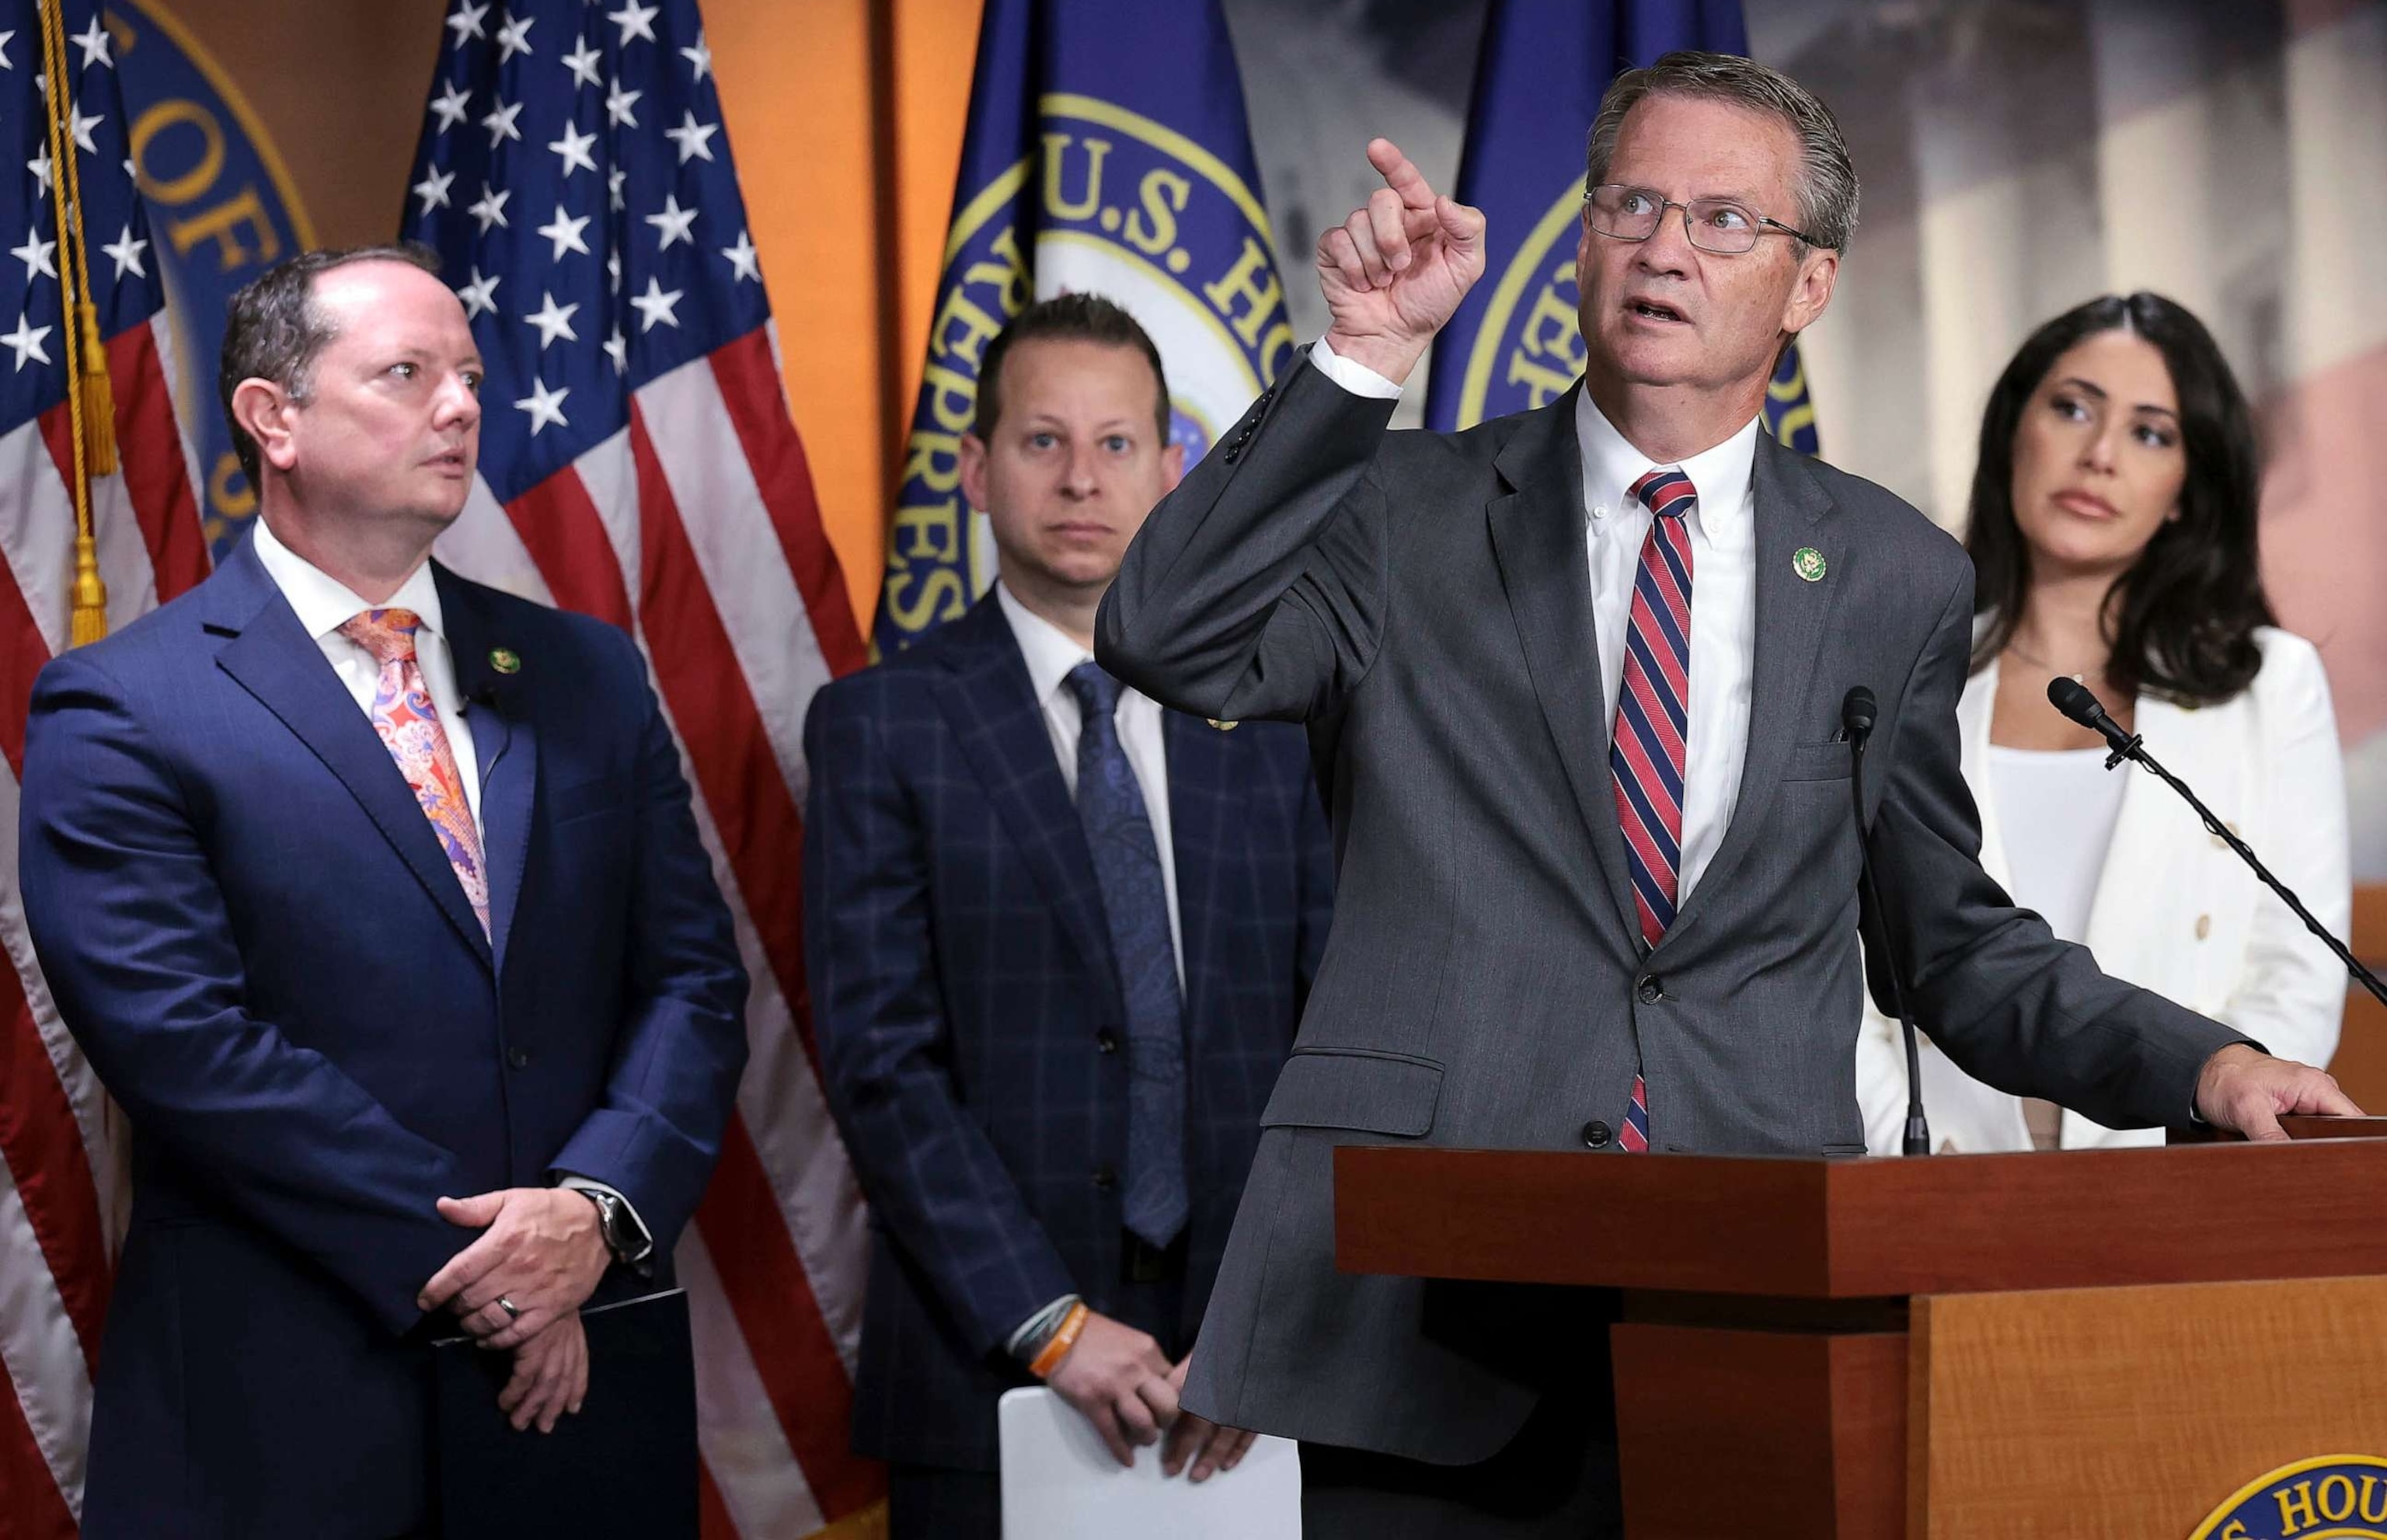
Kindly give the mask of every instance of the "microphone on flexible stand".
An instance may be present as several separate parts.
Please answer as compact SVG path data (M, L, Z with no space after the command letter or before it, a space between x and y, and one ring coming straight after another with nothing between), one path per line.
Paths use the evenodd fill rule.
M1930 1137L1921 1094L1918 1036L1908 1002L1910 991L1875 875L1864 813L1863 773L1865 752L1878 711L1871 689L1859 686L1850 688L1843 700L1842 725L1851 751L1851 791L1860 845L1861 879L1865 897L1880 917L1885 953L1892 987L1892 1004L1902 1028L1909 1092L1908 1111L1901 1143L1901 1154L1911 1156L1931 1154Z
M2266 885L2284 902L2315 937L2321 940L2346 967L2350 975L2382 1004L2387 1004L2387 987L2350 953L2349 949L2312 915L2301 901L2265 866L2250 848L2212 813L2184 782L2167 770L2144 750L2140 735L2127 732L2111 719L2093 692L2074 677L2059 676L2051 680L2046 690L2050 702L2067 718L2102 735L2112 750L2104 763L2109 771L2127 760L2135 761L2166 783L2192 807L2212 835L2236 852Z

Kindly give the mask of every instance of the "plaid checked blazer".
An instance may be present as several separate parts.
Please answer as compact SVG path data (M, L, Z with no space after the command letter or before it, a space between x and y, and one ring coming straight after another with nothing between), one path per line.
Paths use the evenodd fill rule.
M832 1108L871 1205L872 1250L852 1422L857 1451L897 1461L991 1471L996 1465L995 1400L1027 1378L1004 1356L1004 1342L1029 1315L1069 1291L1105 1311L1119 1280L1128 1101L1123 1007L1092 864L1017 643L992 596L907 651L825 688L807 719L806 947L815 1029ZM1326 821L1300 729L1257 722L1229 731L1169 712L1164 728L1187 999L1190 1214L1182 1334L1198 1326L1258 1137L1258 1119L1288 1052L1330 921L1332 868Z

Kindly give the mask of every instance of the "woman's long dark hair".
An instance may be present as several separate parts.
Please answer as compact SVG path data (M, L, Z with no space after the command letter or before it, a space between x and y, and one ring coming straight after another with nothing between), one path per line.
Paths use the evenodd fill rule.
M1977 570L1976 612L1992 616L1972 651L1976 673L2003 652L2021 617L2030 578L2030 552L2017 524L2012 499L2014 446L2022 413L2057 359L2089 335L2121 329L2145 339L2162 353L2176 392L2187 468L2177 520L2165 523L2108 597L2103 624L2112 652L2106 677L2118 691L2152 693L2183 704L2216 704L2244 690L2261 667L2252 632L2275 621L2261 584L2257 538L2260 462L2251 410L2212 335L2191 312L2160 296L2143 292L2092 300L2045 323L2026 341L1999 380L1985 412L1965 543Z

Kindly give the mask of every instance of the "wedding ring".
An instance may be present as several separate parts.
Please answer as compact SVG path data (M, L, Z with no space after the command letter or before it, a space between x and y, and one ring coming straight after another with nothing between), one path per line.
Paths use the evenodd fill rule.
M505 1311L510 1319L518 1318L520 1314L519 1308L505 1296L501 1295L494 1302Z

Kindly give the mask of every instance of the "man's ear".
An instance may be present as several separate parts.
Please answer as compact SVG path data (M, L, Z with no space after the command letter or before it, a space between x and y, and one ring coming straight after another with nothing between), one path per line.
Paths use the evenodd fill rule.
M987 477L987 445L975 433L966 433L960 437L958 452L960 485L969 510L983 512L989 510Z
M1802 258L1793 288L1785 308L1782 324L1784 331L1796 335L1821 318L1829 303L1836 285L1838 254L1826 248L1812 248Z
M1161 451L1161 461L1164 496L1177 487L1181 482L1184 472L1185 457L1184 445L1171 440Z
M288 419L295 404L282 385L260 377L249 377L235 387L231 399L231 415L258 446L260 461L286 473L295 466L296 453Z

